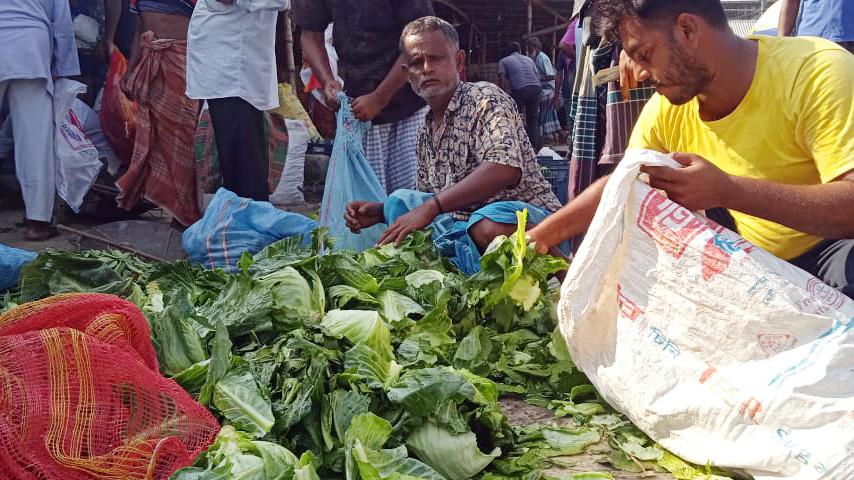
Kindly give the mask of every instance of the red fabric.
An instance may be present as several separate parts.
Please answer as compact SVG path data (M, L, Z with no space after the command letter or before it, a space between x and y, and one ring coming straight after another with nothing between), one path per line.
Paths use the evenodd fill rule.
M111 55L109 68L104 87L100 117L101 128L112 149L125 166L129 165L132 159L135 134L135 116L136 104L130 101L121 90L120 83L127 70L127 61L120 51L116 50Z
M305 85L304 92L308 93L313 91L315 89L322 89L323 87L321 83L313 72L310 77L307 85Z
M159 375L146 319L134 305L115 296L99 294L67 294L24 305L0 315L0 476L4 479L60 479L67 480L112 479L166 479L178 469L189 465L215 439L219 426L211 414L194 400L175 382Z
M133 158L127 171L116 183L121 192L117 199L121 208L132 209L143 197L167 211L176 220L184 225L190 225L201 217L197 196L194 160L193 142L198 114L198 102L185 96L186 82L186 41L166 40L155 40L153 32L146 32L141 37L139 46L141 58L139 64L126 80L127 87L138 104L136 119L137 127Z

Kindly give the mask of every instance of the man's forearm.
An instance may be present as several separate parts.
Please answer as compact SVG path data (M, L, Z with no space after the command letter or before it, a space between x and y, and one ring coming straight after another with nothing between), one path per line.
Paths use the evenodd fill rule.
M301 35L301 44L303 51L305 57L314 74L324 87L330 82L334 81L334 78L325 45L324 32L319 32L309 31L304 29Z
M536 241L545 243L548 248L554 247L564 241L584 233L590 225L597 209L609 175L596 181L568 204L532 229L528 234Z
M122 0L107 0L105 7L105 29L106 41L110 44L115 44L115 37L122 12L122 7L123 3Z
M460 210L464 210L488 200L505 189L517 183L521 176L521 169L491 162L484 162L459 182L437 194L443 209L446 213Z
M406 74L400 66L406 61L404 55L400 54L393 65L391 69L380 84L374 91L384 105L388 104L394 96L408 81Z
M850 181L843 180L821 185L789 185L741 177L733 177L733 191L727 195L726 208L775 222L801 232L829 239L841 239L854 238L854 174L849 174Z
M778 25L778 36L789 36L793 34L796 21L799 11L800 0L782 0L782 5Z

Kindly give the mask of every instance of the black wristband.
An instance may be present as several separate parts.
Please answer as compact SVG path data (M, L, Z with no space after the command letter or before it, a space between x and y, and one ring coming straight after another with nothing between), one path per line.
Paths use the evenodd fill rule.
M439 210L439 213L445 213L444 207L443 206L438 198L438 194L434 194L434 196L432 198L436 204Z

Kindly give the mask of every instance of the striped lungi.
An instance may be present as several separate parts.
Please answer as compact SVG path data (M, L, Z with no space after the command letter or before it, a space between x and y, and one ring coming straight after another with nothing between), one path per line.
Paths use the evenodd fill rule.
M364 148L366 157L387 194L399 189L415 189L416 173L416 146L419 129L424 123L428 107L424 107L406 118L396 122L371 126L364 137Z
M540 130L540 135L550 135L560 131L561 127L557 111L554 106L554 99L555 91L552 89L548 89L544 88L541 95L540 104L539 124Z
M127 83L138 106L136 114L136 135L133 155L128 170L116 183L121 192L117 199L121 208L132 209L142 197L166 210L176 221L189 226L201 217L196 194L197 189L193 145L198 113L198 102L185 96L186 82L186 41L155 39L153 32L146 32L140 36L139 52L141 58L136 68L129 75Z

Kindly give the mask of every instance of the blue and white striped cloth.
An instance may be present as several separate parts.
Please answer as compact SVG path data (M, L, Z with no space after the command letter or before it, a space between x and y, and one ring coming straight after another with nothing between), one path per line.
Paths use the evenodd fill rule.
M386 193L391 193L399 189L414 189L416 182L416 148L419 130L424 123L428 107L424 107L403 120L386 124L374 125L366 132L363 143L365 155Z

